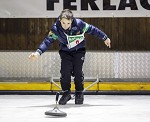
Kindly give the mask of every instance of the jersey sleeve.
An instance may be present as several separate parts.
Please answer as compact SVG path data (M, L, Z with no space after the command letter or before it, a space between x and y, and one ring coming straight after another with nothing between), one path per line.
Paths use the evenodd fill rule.
M93 35L99 38L100 39L104 40L105 41L108 37L103 31L96 27L81 20L80 21L80 27L82 27L82 31L89 34Z
M40 55L46 51L47 49L48 51L48 49L53 42L58 39L58 36L51 30L47 36L45 38L38 48L37 51Z

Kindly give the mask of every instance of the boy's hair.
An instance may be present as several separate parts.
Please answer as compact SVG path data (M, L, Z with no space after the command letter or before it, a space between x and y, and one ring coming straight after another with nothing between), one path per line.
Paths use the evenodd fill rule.
M70 20L71 19L72 20L73 19L73 15L72 11L68 9L64 9L61 13L59 17L61 21L62 17L63 18Z

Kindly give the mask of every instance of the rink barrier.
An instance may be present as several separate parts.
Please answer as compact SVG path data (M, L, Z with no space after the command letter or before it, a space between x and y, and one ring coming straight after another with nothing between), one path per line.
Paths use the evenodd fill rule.
M85 78L84 86L87 87L94 82L96 77L100 78L100 81L86 91L92 93L107 93L111 94L118 93L133 93L138 94L140 93L149 94L150 88L150 68L148 67L150 64L149 58L150 54L149 52L109 52L87 51L87 52L83 69ZM58 52L54 51L55 52L47 52L42 55L39 60L34 62L29 60L28 61L28 57L31 52L20 52L10 51L6 52L1 51L0 54L1 59L0 64L0 92L2 93L6 92L7 93L32 93L36 92L40 93L52 93L56 91L61 91L54 83L49 82L49 79L51 76L55 76L55 81L60 85L59 81L60 75L60 58ZM71 85L71 90L74 91L74 86L73 81ZM41 79L37 81L35 79ZM47 78L48 80L43 80Z

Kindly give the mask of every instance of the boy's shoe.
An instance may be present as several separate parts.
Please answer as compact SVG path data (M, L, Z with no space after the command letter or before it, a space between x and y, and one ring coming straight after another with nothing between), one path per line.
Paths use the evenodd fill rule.
M64 91L62 96L59 101L60 106L61 105L65 105L71 98L71 96L70 91Z
M81 92L75 92L75 104L83 104L84 98L83 92L79 91Z

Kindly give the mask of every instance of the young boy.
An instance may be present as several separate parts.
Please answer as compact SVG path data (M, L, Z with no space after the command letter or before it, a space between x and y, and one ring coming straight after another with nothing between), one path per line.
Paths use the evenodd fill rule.
M38 58L38 56L45 52L55 40L59 41L60 48L59 52L61 59L61 71L60 69L61 76L60 81L63 94L59 101L59 104L64 105L71 99L70 91L71 85L71 76L75 77L74 78L75 90L75 104L83 104L84 99L83 92L84 87L83 86L84 75L83 74L82 69L84 61L85 53L86 53L85 42L84 33L88 33L89 34L94 35L103 40L106 45L106 46L111 47L111 42L107 35L99 29L77 18L74 18L73 15L72 11L68 9L64 9L66 10L63 10L58 18L52 26L50 31L48 35L43 41L35 53L32 53L28 58L33 60Z

